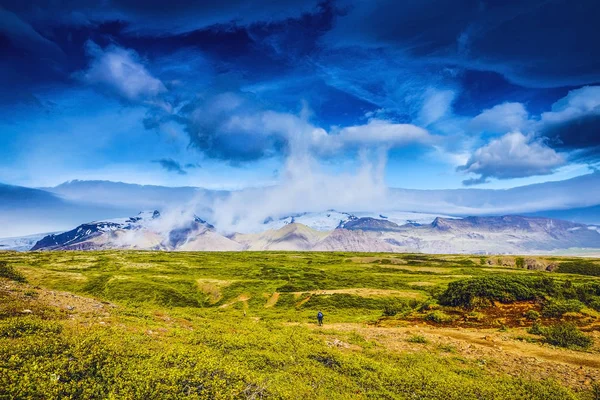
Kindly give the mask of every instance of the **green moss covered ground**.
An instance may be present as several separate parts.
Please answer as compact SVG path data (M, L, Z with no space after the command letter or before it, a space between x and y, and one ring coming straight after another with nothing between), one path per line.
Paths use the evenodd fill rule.
M569 265L563 273L538 272L516 267L483 265L481 257L328 253L179 253L114 251L106 252L60 252L28 253L0 252L0 260L28 280L24 283L0 276L0 398L86 398L139 399L185 398L222 399L238 398L325 399L592 399L600 395L600 389L592 384L582 388L528 374L515 376L482 366L480 361L459 356L442 347L407 352L394 351L357 331L335 329L345 323L365 326L419 319L424 323L437 323L430 313L449 313L449 324L456 319L467 320L479 298L466 297L459 290L477 285L494 294L479 312L484 315L493 302L529 301L541 311L550 300L574 303L589 313L581 316L592 327L596 317L593 307L600 293L593 290L600 281L594 274L595 261L587 261L584 267L576 267L577 259L556 259ZM325 312L325 327L315 328L317 310ZM578 288L585 287L585 298L569 298ZM550 276L556 291L538 285ZM426 339L411 344L428 343Z

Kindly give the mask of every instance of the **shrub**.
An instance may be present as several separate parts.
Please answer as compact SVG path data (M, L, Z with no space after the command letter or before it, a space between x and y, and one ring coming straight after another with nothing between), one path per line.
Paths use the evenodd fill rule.
M8 279L19 282L26 282L26 278L23 274L16 270L6 262L4 261L0 261L0 277L8 278Z
M600 311L600 298L595 298L591 300L588 305L589 305L589 307L597 311Z
M467 320L473 320L475 321L480 322L486 319L486 314L480 312L472 311L467 314L466 317Z
M441 304L452 306L460 306L468 308L472 308L479 305L483 306L491 304L494 301L508 303L519 300L532 300L540 296L531 278L525 277L514 277L490 276L465 279L451 282L446 290L441 294L439 299Z
M424 336L420 335L411 335L407 340L407 342L413 343L426 344L428 343L428 341Z
M437 310L430 313L425 316L425 320L437 323L449 323L453 321L454 319L453 317L441 311Z
M535 320L539 319L540 315L540 313L534 310L528 310L524 315L528 320L536 321Z
M556 272L561 273L566 273L583 275L592 276L600 276L600 266L592 261L582 260L577 261L567 262L561 263L558 268Z
M600 400L600 383L594 383L592 384L591 395L591 399L594 400Z
M397 315L398 313L402 311L402 308L398 306L399 305L392 303L390 303L385 305L383 311L383 315L389 317Z
M437 303L434 299L428 299L423 302L417 306L417 310L420 312L438 309L439 305Z
M542 335L544 327L538 322L534 322L531 328L527 330L528 332L529 333L535 335Z
M17 338L38 333L44 333L59 334L62 330L62 326L55 323L49 322L36 318L12 318L3 322L0 326L0 338Z
M580 301L576 300L551 300L544 305L542 310L542 314L544 317L555 318L559 318L564 314L568 312L578 312L582 309L584 305Z
M518 257L515 259L515 263L516 267L520 268L524 268L525 266L525 261L523 257Z
M545 342L556 346L568 348L583 349L589 348L593 343L593 339L580 331L574 324L568 323L562 323L554 325L543 327L537 324L529 330L529 333L536 334L543 336Z

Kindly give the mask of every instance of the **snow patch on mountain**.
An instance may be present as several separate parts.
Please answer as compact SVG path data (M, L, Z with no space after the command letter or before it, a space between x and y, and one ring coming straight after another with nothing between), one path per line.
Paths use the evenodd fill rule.
M433 214L413 212L397 211L386 212L385 216L376 212L341 212L333 210L322 212L317 212L293 214L276 219L271 217L265 220L262 227L244 233L257 233L266 230L274 230L279 229L288 224L297 223L305 225L317 231L330 231L342 226L347 222L361 218L385 219L398 225L403 225L407 224L418 225L428 224L432 223L439 214ZM451 219L457 217L447 216L441 216L444 218Z

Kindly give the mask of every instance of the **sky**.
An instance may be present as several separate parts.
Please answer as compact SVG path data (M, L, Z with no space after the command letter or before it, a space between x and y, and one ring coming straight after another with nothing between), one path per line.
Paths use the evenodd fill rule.
M293 177L316 172L350 183L367 169L388 186L417 189L504 188L567 179L595 171L600 167L600 38L600 2L592 0L568 1L333 0L329 1L294 0L214 1L172 0L0 0L0 183L33 187L51 187L70 180L106 180L145 184L232 189L275 185Z

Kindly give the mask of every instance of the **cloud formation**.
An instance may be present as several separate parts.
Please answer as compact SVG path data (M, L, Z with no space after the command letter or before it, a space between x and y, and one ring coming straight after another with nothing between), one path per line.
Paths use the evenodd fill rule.
M164 159L154 160L151 162L156 163L157 163L163 168L167 171L172 172L174 172L180 175L186 175L187 173L184 168L188 168L188 166L184 167L178 162L170 158L166 158ZM187 164L192 166L195 164Z
M565 158L539 140L526 136L519 132L512 132L492 141L486 145L476 150L464 166L457 167L460 172L478 174L479 177L462 181L467 186L486 182L488 178L507 179L525 177L535 175L545 175L550 174L557 168L565 164Z
M95 86L102 90L119 97L127 101L134 102L153 99L167 90L164 84L150 73L144 65L139 55L133 50L111 45L104 49L92 41L87 41L86 46L86 52L91 59L89 68L78 76L86 83Z
M326 42L334 47L359 46L378 49L385 48L409 55L412 59L427 60L431 63L452 64L475 70L495 71L503 75L512 82L529 87L554 87L585 84L600 81L600 70L596 67L600 61L600 52L592 50L597 32L595 21L600 12L600 4L591 0L576 5L565 0L555 1L534 0L525 2L507 1L497 3L469 0L459 3L443 0L428 1L410 0L400 2L392 0L374 1L358 1L346 0L336 3L347 12L337 19L333 30L326 35Z
M498 133L502 134L511 131L520 131L525 128L529 118L529 114L523 104L519 103L511 103L507 102L495 106L482 112L469 121L468 128L471 132L476 133L488 132L489 133Z
M433 145L439 139L430 134L426 129L410 124L402 124L376 119L371 119L367 124L345 127L335 133L324 135L317 135L314 139L316 148L321 150L330 151L336 150L342 148L384 148L389 149L401 147L414 144L429 145Z
M314 158L307 154L288 157L282 172L282 179L279 185L263 188L253 188L235 192L224 198L216 200L212 206L210 219L219 230L227 233L255 231L259 229L267 217L278 218L297 212L321 211L333 208L339 210L361 210L390 207L386 202L388 189L384 181L385 157L374 163L363 157L357 172L353 173L332 174L326 172Z
M540 120L536 126L540 133L545 136L553 147L563 150L574 150L573 158L593 161L600 161L600 86L587 86L579 89L570 91L568 95L553 104L551 111L542 113Z
M306 154L318 162L343 165L340 170L355 168L361 151L391 157L385 175L392 185L446 187L460 185L464 172L477 176L465 182L510 186L494 180L553 173L563 163L595 165L599 159L600 94L597 85L600 54L594 40L598 30L594 21L600 3L534 0L529 2L468 0L459 4L443 0L372 1L354 0L311 1L227 0L212 4L189 0L173 0L166 9L163 1L103 0L59 1L47 0L0 1L0 52L0 93L11 106L0 109L0 122L13 119L1 129L15 133L1 137L0 160L19 159L9 152L29 148L29 133L49 118L62 128L70 117L85 120L102 103L108 115L123 113L124 108L139 111L125 135L114 135L71 156L84 166L93 158L98 170L125 159L135 168L147 170L148 160L191 160L199 156L205 169L191 173L190 166L169 164L177 180L189 185L206 170L231 171L238 167L240 186L273 181L273 170L282 170L288 159ZM12 179L20 169L6 160L0 172ZM23 105L21 116L15 106L18 96L38 105L39 111ZM99 131L115 130L108 121L87 119ZM256 181L240 176L256 169ZM447 174L448 167L463 166L459 173ZM144 128L160 133L155 136L139 128L141 117ZM76 169L75 162L65 162L64 170ZM33 120L29 126L18 126L25 118ZM502 158L519 167L502 166Z
M425 129L412 124L399 123L373 118L364 124L341 127L332 127L329 131L313 123L310 119L310 110L306 107L297 114L270 109L251 94L230 91L219 93L205 93L187 104L174 114L153 110L158 113L144 120L146 128L152 129L157 128L167 121L175 121L183 125L189 136L191 145L207 157L234 162L246 162L278 156L309 153L321 156L338 155L347 150L356 150L374 148L392 149L414 144L431 146L440 140Z

